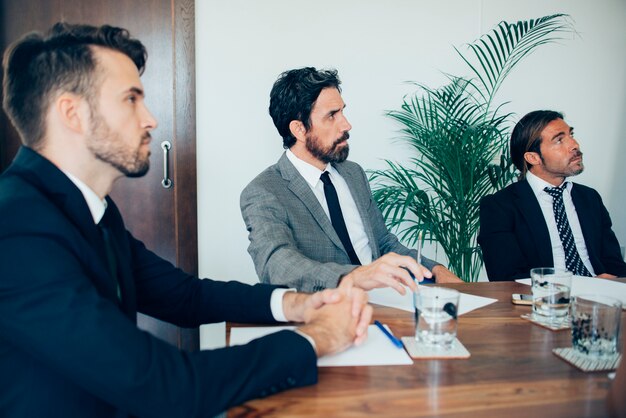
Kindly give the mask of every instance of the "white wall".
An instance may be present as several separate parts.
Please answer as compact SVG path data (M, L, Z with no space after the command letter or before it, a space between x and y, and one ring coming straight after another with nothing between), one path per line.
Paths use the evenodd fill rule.
M575 180L597 189L604 198L622 245L626 245L626 184L626 143L623 138L626 127L626 3L622 0L481 0L315 0L196 0L199 255L201 275L218 279L257 282L254 268L247 251L247 233L239 211L239 194L248 182L262 170L276 161L282 152L282 143L267 112L270 89L278 74L285 70L305 66L336 67L343 82L343 96L348 106L347 115L352 125L350 158L366 168L383 168L382 158L402 160L402 148L393 142L398 127L381 115L385 110L398 108L404 95L414 90L403 81L416 80L437 88L445 81L440 71L462 75L469 75L452 48L474 40L495 26L500 20L517 21L559 12L572 15L579 36L556 45L544 46L520 65L508 78L499 95L499 101L512 101L505 109L522 116L530 110L548 108L563 111L568 122L574 126L585 156L586 171Z

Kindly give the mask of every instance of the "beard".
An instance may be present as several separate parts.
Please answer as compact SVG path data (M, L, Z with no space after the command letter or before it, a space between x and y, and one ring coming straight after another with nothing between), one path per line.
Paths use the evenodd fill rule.
M584 170L583 158L582 160L583 153L581 151L577 151L574 156L570 159L570 163L574 163L574 160L580 158L580 162L574 164L578 165L574 167L570 170L572 176L573 175L577 175L583 172Z
M552 174L561 176L566 177L574 176L580 174L584 171L583 157L583 153L580 151L576 151L572 157L569 160L566 166L556 166L550 163L546 163L546 161L542 155L540 155L541 160L544 167L544 170ZM575 162L576 159L580 159L579 161Z
M306 137L305 145L307 150L315 157L319 160L325 163L341 163L347 159L349 152L349 146L346 142L349 138L349 133L345 132L341 137L334 141L334 143L329 147L325 149L319 142L319 138L314 136L308 135Z
M127 177L140 177L144 175L148 172L150 164L150 151L143 152L141 144L152 136L147 132L142 136L138 146L134 149L126 143L119 133L113 132L101 115L96 112L97 109L92 108L91 113L91 124L87 144L88 148L96 158L111 165Z

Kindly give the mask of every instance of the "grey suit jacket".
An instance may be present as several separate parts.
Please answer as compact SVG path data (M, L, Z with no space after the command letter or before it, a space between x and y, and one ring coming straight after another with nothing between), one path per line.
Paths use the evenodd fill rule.
M348 255L325 212L306 181L299 173L284 153L277 163L264 170L242 191L240 203L241 210L249 235L250 244L248 248L261 282L285 285L296 288L301 291L316 291L326 288L336 287L340 277L358 267L351 264ZM347 183L362 219L372 252L372 259L376 259L390 252L416 257L416 251L407 249L386 227L381 212L371 197L371 192L365 172L358 164L348 161L333 165ZM437 263L422 256L422 264L431 270Z

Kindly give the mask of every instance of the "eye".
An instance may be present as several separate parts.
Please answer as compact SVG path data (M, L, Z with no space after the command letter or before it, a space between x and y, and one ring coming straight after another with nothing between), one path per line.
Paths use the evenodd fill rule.
M137 96L133 94L132 94L128 96L127 99L130 103L135 104L137 101Z

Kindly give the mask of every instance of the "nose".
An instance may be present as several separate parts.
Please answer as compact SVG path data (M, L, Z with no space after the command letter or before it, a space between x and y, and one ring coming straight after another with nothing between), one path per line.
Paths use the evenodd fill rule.
M144 111L142 117L142 128L147 129L145 130L151 131L157 128L158 124L157 120L156 119L144 104Z
M346 132L350 131L352 128L352 127L345 115L343 117L343 131Z
M575 138L571 136L568 137L571 142L570 144L570 148L573 150L578 150L580 149L579 144Z

